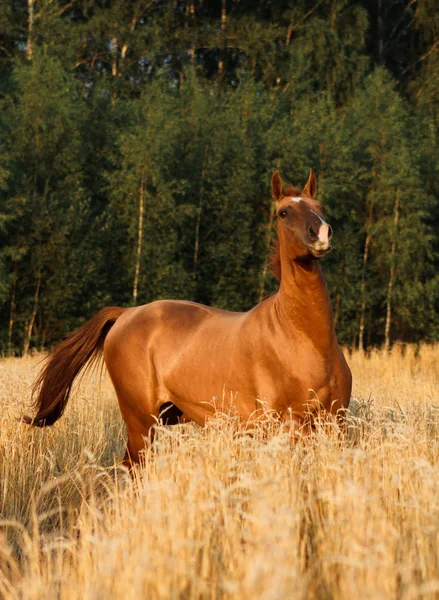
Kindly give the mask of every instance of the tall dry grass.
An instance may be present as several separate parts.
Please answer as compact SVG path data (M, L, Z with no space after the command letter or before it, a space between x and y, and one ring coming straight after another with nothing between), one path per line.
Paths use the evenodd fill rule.
M0 595L6 599L137 599L222 598L226 599L439 598L439 348L422 346L418 353L408 346L404 354L398 347L388 356L380 352L349 357L355 381L347 439L339 437L335 423L321 423L315 436L293 446L274 421L248 437L233 418L221 415L203 429L190 424L159 430L155 449L146 454L144 467L132 481L117 464L124 452L124 432L115 397L107 378L90 377L76 388L64 417L52 428L35 431L16 421L28 408L30 385L38 370L37 358L1 360L0 365Z

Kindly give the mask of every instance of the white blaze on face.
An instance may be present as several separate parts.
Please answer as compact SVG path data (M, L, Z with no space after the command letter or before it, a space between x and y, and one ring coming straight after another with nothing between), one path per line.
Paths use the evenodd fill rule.
M329 243L329 227L327 224L323 224L320 228L318 234L318 238L320 242L325 243Z
M311 212L317 216L321 222L321 225L319 229L318 236L318 240L323 243L329 243L329 227L328 225L315 211L311 210Z
M302 199L302 197L292 197L288 200L290 201L293 202L297 202L296 203L301 201Z

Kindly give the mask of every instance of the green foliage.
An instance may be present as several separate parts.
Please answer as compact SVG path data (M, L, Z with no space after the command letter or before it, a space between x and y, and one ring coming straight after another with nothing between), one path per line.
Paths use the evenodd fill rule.
M271 220L270 176L276 168L296 185L305 183L311 165L318 174L319 194L334 232L334 249L323 265L333 304L339 338L345 344L359 344L360 322L364 322L364 345L383 343L390 313L390 340L434 341L439 338L438 224L439 220L439 136L437 12L431 0L411 4L398 0L387 3L340 0L260 1L256 7L250 0L159 2L36 0L0 1L0 353L53 344L104 305L142 303L161 298L185 298L233 310L247 310L278 285L265 267L275 230Z

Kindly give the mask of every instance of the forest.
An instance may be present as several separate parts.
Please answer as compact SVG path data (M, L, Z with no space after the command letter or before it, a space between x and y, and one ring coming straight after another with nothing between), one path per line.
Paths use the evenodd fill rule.
M343 345L361 350L398 343L439 341L439 15L437 0L0 0L0 355L21 355L50 347L106 305L134 306L163 298L188 299L231 310L248 310L278 286L267 264L277 229L269 178L277 168L284 179L303 187L312 166L318 177L318 198L334 231L333 250L321 263L332 299L338 338Z

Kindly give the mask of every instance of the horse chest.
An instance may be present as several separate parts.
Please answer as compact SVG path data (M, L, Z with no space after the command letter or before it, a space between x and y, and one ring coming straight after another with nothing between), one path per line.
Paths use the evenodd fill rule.
M259 377L260 389L271 409L281 412L288 408L299 411L314 409L318 407L329 408L338 395L336 374L337 370L335 362L323 354L318 352L314 347L301 344L285 357L285 352L272 366L267 377Z

